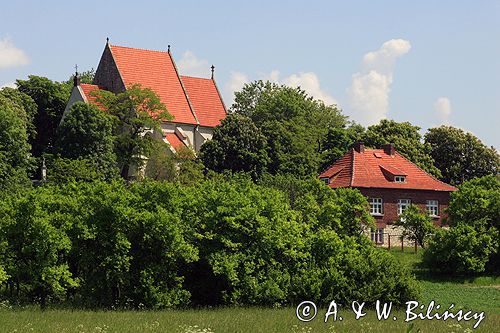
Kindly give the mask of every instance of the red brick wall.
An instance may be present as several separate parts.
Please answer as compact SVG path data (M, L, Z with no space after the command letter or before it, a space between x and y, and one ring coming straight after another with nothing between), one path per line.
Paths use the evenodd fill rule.
M383 216L374 216L376 220L378 228L384 228L387 224L391 224L399 218L398 213L398 199L410 199L412 204L419 206L422 210L426 211L426 200L438 200L439 208L439 218L434 218L434 222L439 225L443 222L443 219L447 217L445 210L449 204L450 196L449 192L423 190L389 189L359 188L360 192L367 197L382 198L383 202Z
M98 85L106 90L116 93L119 93L125 91L125 86L122 80L116 64L113 58L110 50L108 46L106 46L100 61L94 77L93 84Z

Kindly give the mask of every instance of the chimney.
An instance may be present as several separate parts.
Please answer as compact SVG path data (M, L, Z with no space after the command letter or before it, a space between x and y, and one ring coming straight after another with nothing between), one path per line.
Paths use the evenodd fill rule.
M353 146L354 150L358 152L359 153L364 153L364 143L362 142L356 142Z
M382 145L382 147L385 153L391 156L395 155L395 150L394 145L395 144L392 143L388 144Z

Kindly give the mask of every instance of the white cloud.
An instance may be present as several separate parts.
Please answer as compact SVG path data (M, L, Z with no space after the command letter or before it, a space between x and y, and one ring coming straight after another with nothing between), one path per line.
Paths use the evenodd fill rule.
M0 91L3 88L7 87L12 88L17 88L16 84L14 83L16 82L10 82L6 83L2 85L0 85Z
M377 51L368 52L364 55L362 63L362 70L352 76L352 81L351 85L347 90L349 97L349 112L354 120L364 125L370 125L376 123L386 117L389 107L389 98L390 88L393 81L393 73L396 60L403 55L409 52L411 45L409 41L401 39L393 39L385 42Z
M301 72L297 74L293 74L282 79L280 77L280 72L277 70L273 70L269 73L260 75L260 79L278 84L282 84L293 87L299 87L309 95L316 99L322 100L326 105L337 104L337 102L333 97L323 90L321 88L319 79L314 72ZM231 97L229 106L233 104L234 98L234 92L239 91L243 88L244 84L250 82L248 76L244 73L233 71L231 74L229 82L226 86L227 95Z
M338 104L336 100L330 95L328 93L321 89L319 78L317 76L314 72L301 72L298 74L293 74L285 78L280 82L288 86L295 87L299 87L304 90L308 94L316 99L322 100L325 104L329 105L334 104Z
M210 66L207 60L203 59L199 59L193 52L188 50L188 51L184 52L181 59L177 64L181 75L188 75L200 77L209 77L211 72L210 71Z
M14 45L9 38L0 39L0 69L3 68L15 67L25 65L29 63L29 60L25 53Z
M450 123L450 119L449 119L452 112L452 109L450 100L446 97L439 97L434 104L434 108L437 116L440 120L442 125L449 125Z
M250 82L247 76L243 73L236 71L231 71L230 76L229 82L225 85L226 98L225 98L229 103L226 102L226 105L230 107L233 104L234 100L234 92L240 91L243 87L245 84Z

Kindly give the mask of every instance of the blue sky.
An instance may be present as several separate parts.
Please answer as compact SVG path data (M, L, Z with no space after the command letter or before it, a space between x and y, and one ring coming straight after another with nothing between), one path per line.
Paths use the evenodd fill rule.
M413 123L425 129L442 124L450 124L472 132L489 145L500 147L500 11L500 1L290 1L286 2L258 1L207 1L172 1L87 1L83 2L57 1L10 1L3 3L0 12L0 87L31 74L46 76L54 80L64 80L70 76L76 63L82 69L96 68L107 36L113 44L151 49L165 50L169 44L182 74L209 76L212 62L216 67L216 79L228 105L232 99L232 92L241 88L243 83L257 79L268 79L281 83L301 86L312 95L330 103L335 102L354 120L365 125L376 123L382 117Z

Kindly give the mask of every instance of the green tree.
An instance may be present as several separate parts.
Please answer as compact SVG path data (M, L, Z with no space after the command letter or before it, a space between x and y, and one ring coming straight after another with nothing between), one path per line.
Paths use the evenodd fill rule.
M441 177L440 170L434 165L434 161L431 155L431 145L422 142L422 137L419 132L420 127L412 125L408 122L399 123L392 120L382 119L378 125L369 126L366 133L365 140L366 145L374 148L378 148L384 144L394 143L396 151L414 163L428 173L436 177Z
M0 96L4 97L12 102L16 104L24 110L20 115L23 119L25 121L28 135L28 138L30 141L34 139L36 135L36 130L35 126L34 121L37 111L37 105L30 96L18 90L13 88L6 87L0 90Z
M409 240L417 242L418 245L424 248L427 240L436 230L431 218L427 213L421 211L418 207L414 205L410 205L403 213L400 219L395 222L395 225L399 226L403 228L402 237L409 239Z
M337 160L343 156L351 148L353 144L360 141L364 141L364 138L366 129L362 126L358 124L352 123L349 127L343 128L333 127L329 129L326 137L322 146L322 163L321 170L324 170L333 164Z
M21 184L26 184L28 181L28 174L32 162L30 154L30 147L28 143L27 126L25 119L25 114L23 108L17 104L0 95L0 190L11 189Z
M24 93L31 97L37 105L37 111L34 117L34 124L36 132L36 136L30 142L32 149L32 154L36 157L40 157L42 153L46 151L49 146L54 144L56 131L66 106L70 93L70 87L62 83L52 81L46 78L32 75L26 80L17 80L16 83L20 92Z
M473 226L478 230L485 228L493 227L500 230L500 178L491 175L470 180L465 182L459 186L459 191L452 192L450 203L448 210L450 225L454 226L463 223Z
M56 134L56 139L54 152L63 158L75 160L88 160L88 162L81 162L87 166L94 166L89 170L95 170L97 174L103 175L97 179L109 179L114 177L118 174L113 144L113 124L111 118L104 112L95 106L81 102L74 103L62 120Z
M151 135L145 134L148 130L160 130L160 125L162 121L171 120L172 116L168 112L165 106L155 92L148 88L142 89L140 85L136 84L131 86L124 92L117 94L102 90L96 93L98 102L102 104L107 111L112 116L114 123L115 149L121 176L128 179L131 166L139 168L144 164L144 160L151 152L153 139Z
M205 178L204 173L205 167L201 159L197 158L196 154L192 148L187 146L183 146L176 150L175 158L178 168L178 176L177 180L182 184L192 186L202 182Z
M80 81L80 83L91 84L92 84L95 76L95 71L92 67L90 70L87 70L77 74ZM68 80L63 82L65 84L71 89L74 85L74 80L75 74L72 74Z
M155 180L162 180L175 181L177 178L177 170L175 158L173 154L168 152L169 146L165 143L156 139L153 143L153 147L152 152L149 157L146 165L145 172L145 177Z
M450 232L441 232L432 242L426 255L426 262L430 268L439 271L445 270L466 273L477 273L488 271L497 273L500 268L500 180L496 177L491 175L470 180L459 185L459 190L452 193L448 211L450 228Z
M500 161L500 156L494 147L488 147L481 142L477 137L458 128L447 126L443 126L429 129L425 136L425 141L431 148L430 153L434 160L436 167L441 170L442 180L448 183L457 185L474 178L489 175L497 175L499 171Z
M315 100L299 88L293 88L261 81L257 81L245 85L241 91L235 93L235 102L230 109L237 113L249 117L260 130L267 140L267 149L270 160L267 169L271 174L284 173L291 173L298 176L315 175L321 167L322 160L321 156L322 146L329 129L336 127L343 127L347 120L336 107L326 105L321 101Z
M2 260L6 265L6 272L10 276L8 282L11 286L10 290L14 290L18 298L26 297L33 302L39 302L43 309L50 300L57 301L63 299L69 289L75 288L79 281L72 276L67 261L67 256L71 248L71 242L67 234L67 228L73 216L64 215L62 207L67 207L66 198L57 197L52 194L51 190L39 187L36 191L31 191L22 197L13 200L7 211L5 204L0 211L2 222L0 226L2 240L6 246L1 255Z
M220 125L215 128L212 139L202 145L200 153L200 157L206 167L217 172L221 172L224 170L230 170L236 172L242 171L248 172L254 177L260 175L266 168L268 161L268 157L266 149L266 140L259 130L254 124L250 118L237 114L229 114L226 118L222 120Z

